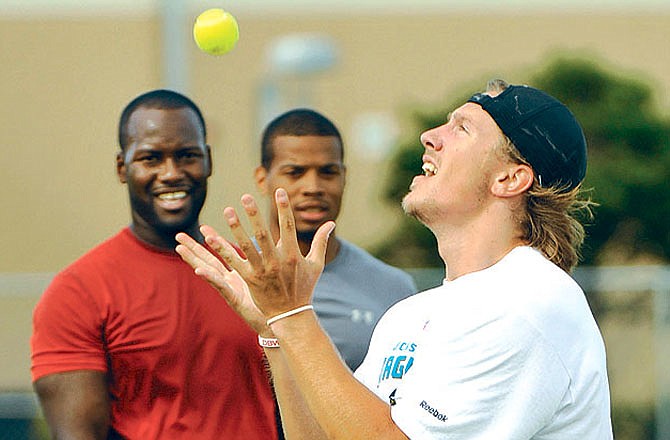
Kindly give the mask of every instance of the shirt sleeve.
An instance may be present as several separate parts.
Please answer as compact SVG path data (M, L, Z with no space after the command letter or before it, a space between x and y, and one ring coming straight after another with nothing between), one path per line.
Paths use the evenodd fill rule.
M103 337L103 321L97 305L79 279L71 273L66 272L57 275L42 296L33 313L33 333L31 339L31 372L33 381L50 374L79 370L107 371Z
M421 344L414 367L405 377L395 397L396 405L392 406L392 417L399 427L412 438L472 439L476 438L517 439L529 439L549 421L568 394L570 379L557 353L535 328L521 318L508 316L492 320L460 333L435 331Z

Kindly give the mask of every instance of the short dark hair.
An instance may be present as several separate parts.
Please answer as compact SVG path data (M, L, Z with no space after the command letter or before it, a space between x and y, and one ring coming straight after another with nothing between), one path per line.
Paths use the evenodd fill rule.
M344 158L343 142L340 133L332 121L323 115L313 110L305 108L298 108L286 112L278 116L268 124L263 133L261 143L261 164L264 168L269 169L274 157L274 152L272 146L273 139L279 136L334 136L339 140L341 157Z
M203 138L206 139L206 125L201 112L197 105L189 98L175 91L164 89L158 89L141 94L133 99L124 109L121 114L118 129L118 140L121 150L124 152L129 142L128 131L128 122L133 112L139 108L172 109L189 108L193 110L201 124L203 133Z

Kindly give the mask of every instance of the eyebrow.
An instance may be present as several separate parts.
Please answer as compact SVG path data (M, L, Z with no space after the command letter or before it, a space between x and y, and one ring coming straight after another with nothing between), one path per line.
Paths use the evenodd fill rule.
M453 120L472 122L472 119L465 115L459 112L454 111L448 113L448 121L452 121Z
M160 144L156 143L146 143L144 144L140 144L138 145L138 149L161 149ZM199 145L195 144L185 144L177 147L176 150L182 151L180 150L194 149L198 150L203 148Z
M318 168L335 167L343 167L343 164L338 162L330 162L323 164L316 165L314 164L302 164L290 162L288 163L284 163L279 166L280 169L289 168L309 168L314 167Z

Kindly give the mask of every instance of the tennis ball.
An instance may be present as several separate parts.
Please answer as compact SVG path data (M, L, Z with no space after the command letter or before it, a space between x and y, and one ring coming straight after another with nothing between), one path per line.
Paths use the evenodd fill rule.
M233 49L239 37L239 30L237 22L233 15L219 8L212 8L201 13L197 18L194 24L193 31L194 38L197 45L203 52L214 55L222 55Z

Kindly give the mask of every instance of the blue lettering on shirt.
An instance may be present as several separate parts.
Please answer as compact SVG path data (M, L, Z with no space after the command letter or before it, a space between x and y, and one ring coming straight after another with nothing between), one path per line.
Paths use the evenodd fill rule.
M414 360L413 356L409 356L403 353L413 353L416 349L416 343L404 342L399 342L392 349L393 352L402 352L403 354L395 354L386 357L383 361L378 379L378 384L389 379L401 379L409 370L412 367Z

